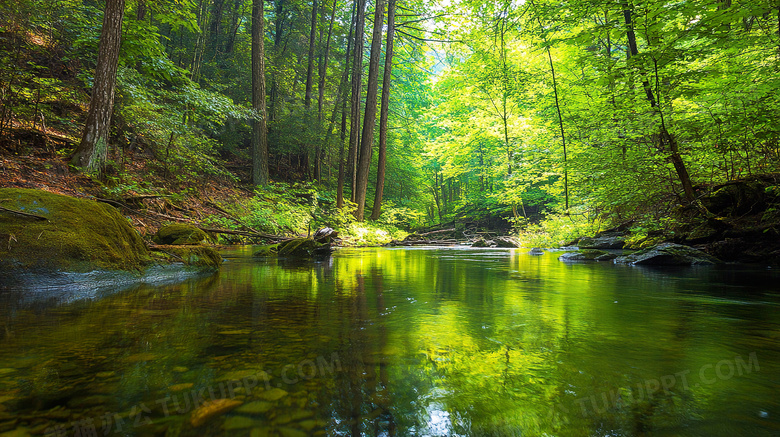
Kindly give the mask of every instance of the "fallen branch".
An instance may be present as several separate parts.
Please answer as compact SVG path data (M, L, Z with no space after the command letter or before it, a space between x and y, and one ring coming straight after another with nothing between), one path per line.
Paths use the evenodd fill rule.
M23 212L10 209L0 206L0 211L3 211L22 216L32 218L34 218L38 220L50 220L46 217L45 217L38 215Z
M271 240L280 241L288 241L294 239L290 237L285 237L261 233L257 232L243 231L222 229L203 227L197 227L204 232L213 233L246 236L263 238Z
M425 233L419 234L416 235L420 236L427 236L442 233L453 232L457 230L454 228L450 228L452 229L446 229L433 231Z

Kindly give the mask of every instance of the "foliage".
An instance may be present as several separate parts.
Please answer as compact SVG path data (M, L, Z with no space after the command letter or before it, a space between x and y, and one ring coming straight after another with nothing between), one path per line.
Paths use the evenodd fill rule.
M511 225L534 241L556 244L574 234L633 220L649 232L678 206L692 203L687 185L700 197L710 185L780 170L780 86L776 4L772 2L630 2L476 1L428 2L408 0L399 19L391 93L384 214L374 226L406 228L456 221L490 226ZM251 124L257 117L251 108L251 2L164 1L127 2L111 144L117 168L128 159L150 160L143 168L183 185L210 180L248 182ZM294 0L266 3L266 71L271 178L294 186L261 188L252 200L230 208L257 228L279 233L303 233L320 226L350 229L352 204L336 209L336 182L350 132L341 128L343 102L350 100L347 50L352 27L352 2L321 5L315 18L315 41L309 40L313 4ZM4 3L0 23L0 133L15 128L55 130L73 141L78 140L92 82L103 6L97 2L24 0ZM137 191L133 186L107 175L106 187L116 192ZM312 104L306 104L306 84L310 75L313 83ZM309 59L308 47L314 41L314 59ZM376 161L368 180L375 181ZM60 146L57 157L69 153Z

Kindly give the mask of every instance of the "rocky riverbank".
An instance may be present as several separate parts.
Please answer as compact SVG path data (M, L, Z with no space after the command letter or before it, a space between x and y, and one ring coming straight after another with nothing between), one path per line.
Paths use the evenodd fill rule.
M92 200L61 195L34 189L7 189L0 189L0 271L5 279L3 288L26 286L40 288L64 285L69 281L91 283L95 286L122 288L135 281L159 280L161 276L179 277L183 270L200 272L217 271L223 259L214 248L206 244L207 235L193 226L174 225L161 228L157 236L159 245L148 246L142 237L114 207ZM88 279L96 274L100 276L100 280ZM23 281L12 281L11 278L28 278ZM49 278L49 280L33 280L32 278ZM184 269L170 268L178 265Z

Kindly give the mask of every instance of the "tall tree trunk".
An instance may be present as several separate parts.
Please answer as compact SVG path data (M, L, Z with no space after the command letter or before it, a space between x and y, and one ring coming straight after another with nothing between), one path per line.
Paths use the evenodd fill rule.
M210 60L214 60L217 58L219 50L219 42L222 22L222 18L224 11L224 4L225 0L214 0L213 9L210 26L209 27L209 52Z
M274 2L275 14L275 19L274 46L272 54L278 65L282 52L281 48L282 44L285 19L284 19L286 0L277 0ZM268 116L269 121L274 122L279 111L279 103L281 99L279 95L279 81L276 72L276 68L271 68L271 81L270 106Z
M321 57L321 61L319 65L318 102L318 115L321 121L322 117L324 100L325 85L327 72L327 68L329 60L330 49L335 19L335 12L337 4L337 0L334 0L325 47Z
M344 145L346 136L347 101L346 96L346 85L349 78L350 64L353 35L353 31L355 27L357 2L353 2L352 15L344 70L342 78L341 90L344 96L342 101L341 116L342 114L340 136L339 166L337 184L337 208L343 208L344 202L343 192L345 180Z
M350 136L347 163L347 174L350 180L351 200L355 201L357 166L357 156L359 144L361 124L360 121L360 108L362 85L362 73L363 45L365 21L365 10L366 0L355 0L356 4L355 45L354 49L352 79L350 121Z
M386 160L387 150L387 137L390 93L392 77L392 66L395 26L396 0L389 0L388 7L386 54L383 78L380 111L379 149L378 156L377 178L374 203L372 213L370 218L377 221L381 215L381 207L385 181Z
M332 35L335 19L336 0L334 0L324 52L321 54L318 66L319 83L318 84L318 121L322 123L324 92L328 61ZM315 150L315 166L314 171L316 180L320 181L322 176L322 166L323 156L321 143L318 141ZM328 141L323 145L328 148ZM331 133L329 129L328 136ZM340 88L337 93L341 92Z
M376 122L377 109L378 77L384 9L385 5L385 0L376 0L371 50L370 55L366 102L357 172L356 199L357 206L356 217L357 221L363 221L368 181L374 141L374 133Z
M107 0L104 14L94 81L89 110L81 142L77 148L71 160L72 164L83 169L88 174L99 174L104 166L107 156L111 119L112 115L119 55L121 45L122 25L125 4L125 0Z
M307 75L305 92L304 105L307 110L309 109L311 103L313 86L313 78L314 56L316 38L317 16L318 5L317 0L313 0L311 21L309 42Z
M266 185L269 179L267 135L266 92L264 50L264 0L253 0L252 9L252 57L251 61L252 67L252 99L253 107L260 119L253 121L252 144L252 182L256 185Z

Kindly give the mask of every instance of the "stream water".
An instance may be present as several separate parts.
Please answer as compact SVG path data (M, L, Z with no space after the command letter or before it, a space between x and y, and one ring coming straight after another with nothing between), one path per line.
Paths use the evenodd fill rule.
M176 284L148 285L77 299L28 299L8 288L0 294L0 436L48 435L55 436L191 436L210 435L265 436L763 436L780 435L780 272L760 266L653 269L598 263L564 264L555 252L533 257L521 249L343 249L326 261L310 263L254 258L249 247L224 252L227 261L218 275L190 278Z

